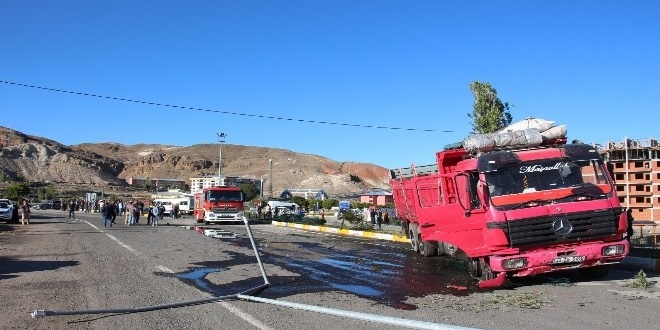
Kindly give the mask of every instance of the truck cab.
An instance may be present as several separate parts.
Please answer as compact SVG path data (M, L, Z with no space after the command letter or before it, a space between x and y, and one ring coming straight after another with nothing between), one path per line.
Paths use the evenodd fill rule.
M245 196L240 188L232 186L216 186L203 189L194 195L194 207L193 216L199 223L203 222L207 224L214 223L244 221L244 208Z

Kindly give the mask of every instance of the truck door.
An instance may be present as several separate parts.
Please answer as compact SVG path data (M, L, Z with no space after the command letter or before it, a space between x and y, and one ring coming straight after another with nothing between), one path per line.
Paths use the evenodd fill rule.
M451 237L450 242L458 247L469 255L475 251L482 249L484 245L484 241L483 232L485 228L485 213L484 204L478 191L479 181L477 172L473 173L462 173L454 176L453 180L456 188L457 200L457 204L462 211L455 213L455 218L449 223L445 229Z

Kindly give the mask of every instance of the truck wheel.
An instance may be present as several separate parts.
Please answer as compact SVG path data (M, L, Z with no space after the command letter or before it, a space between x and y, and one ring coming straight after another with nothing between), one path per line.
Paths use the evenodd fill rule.
M456 256L458 249L456 246L450 243L442 242L443 246L442 248L445 254L451 257L456 257Z
M417 224L410 224L409 228L409 232L410 240L412 246L412 250L415 252L419 252L419 237L417 228Z
M601 266L597 266L585 268L580 268L579 271L584 278L587 279L599 279L603 278L608 275L609 272L611 268L611 265L599 265Z
M419 247L419 252L422 256L426 257L430 257L435 255L436 253L436 244L433 242L425 241L421 240L421 237L419 237L418 240L420 242Z
M478 258L470 258L469 263L469 274L475 278L479 278L481 275L481 266L480 262Z
M471 258L469 261L469 273L474 277L479 280L488 280L493 279L497 276L491 269L487 262L484 258Z

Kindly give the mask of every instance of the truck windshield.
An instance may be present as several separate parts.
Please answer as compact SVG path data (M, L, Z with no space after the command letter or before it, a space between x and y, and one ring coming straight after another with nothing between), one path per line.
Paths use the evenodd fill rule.
M575 188L590 187L589 193L593 195L609 194L612 189L601 160L594 160L582 162L577 164L566 159L545 159L543 160L533 160L501 167L495 171L484 173L492 202L495 206L514 203L523 203L533 200L543 200L563 198L576 194ZM584 190L578 190L579 194L584 194ZM517 194L521 198L512 198ZM510 196L511 198L496 198ZM549 193L554 190L558 193Z
M206 198L210 201L242 201L242 192L240 191L209 191L208 194L208 198Z

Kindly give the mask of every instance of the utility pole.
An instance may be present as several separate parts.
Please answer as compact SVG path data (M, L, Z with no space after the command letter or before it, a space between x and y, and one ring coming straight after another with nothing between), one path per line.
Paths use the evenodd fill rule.
M263 200L263 175L260 179L260 204Z
M225 133L216 133L218 137L219 147L219 156L218 175L218 184L216 185L221 185L222 179L222 175L221 171L222 167L222 143L226 142L225 141L225 137L228 135Z
M273 197L273 189L272 185L273 179L273 170L272 165L273 159L269 159L270 173L269 185L270 195L270 199L274 198Z

